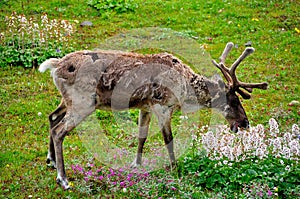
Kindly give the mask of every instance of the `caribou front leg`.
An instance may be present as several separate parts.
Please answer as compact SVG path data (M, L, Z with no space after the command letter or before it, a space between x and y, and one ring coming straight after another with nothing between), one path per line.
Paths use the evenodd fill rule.
M171 129L171 121L167 121L163 126L161 130L161 131L163 135L165 144L167 148L170 160L171 166L171 167L175 167L176 165L174 150L174 146L173 137Z
M136 159L134 161L131 165L132 167L136 167L141 165L142 163L142 156L144 144L147 138L148 134L149 127L151 116L151 112L140 110L139 119L139 124L138 143L138 147Z

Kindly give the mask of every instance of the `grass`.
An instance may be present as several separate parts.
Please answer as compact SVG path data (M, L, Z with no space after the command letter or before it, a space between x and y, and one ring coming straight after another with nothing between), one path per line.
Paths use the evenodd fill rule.
M296 29L300 29L299 25L300 17L299 13L300 5L298 1L274 1L270 2L260 1L186 1L182 0L164 1L160 0L148 1L134 0L138 7L134 12L119 13L109 12L101 13L80 0L18 1L1 0L0 5L0 32L5 31L4 17L13 11L28 16L34 16L46 12L50 18L56 18L82 21L89 20L93 22L93 27L81 27L77 23L77 32L74 36L74 45L76 49L88 49L99 48L99 44L105 39L122 32L136 28L151 27L169 28L187 35L200 44L205 44L207 50L213 58L218 58L228 40L236 43L240 47L229 55L229 60L233 61L242 51L246 42L251 41L257 51L238 68L238 75L244 81L267 81L270 88L266 91L254 91L252 100L242 100L250 121L253 125L260 124L267 125L270 116L276 119L283 131L295 123L299 125L300 111L300 106L287 106L293 100L299 100L299 59L300 55L299 44L299 34ZM72 191L63 191L55 182L55 171L47 168L45 164L48 142L48 127L47 116L59 103L60 97L48 74L40 74L34 69L26 69L15 66L8 66L1 69L0 74L0 101L2 105L0 113L0 171L0 196L6 198L97 198L100 194L107 197L124 198L135 195L135 192L125 193L121 191L112 192L108 188L98 192L88 192L82 180L82 176L76 175L71 171L70 167L75 164L86 165L92 157L83 146L79 136L74 133L64 141L67 174L75 185ZM154 196L169 197L173 195L179 198L184 196L183 192L168 192L156 179L174 178L177 174L161 170L150 174L153 178L144 188ZM176 182L174 186L186 187L176 190L183 190L194 193L193 197L217 197L217 192L199 187L192 181L185 180L180 183Z

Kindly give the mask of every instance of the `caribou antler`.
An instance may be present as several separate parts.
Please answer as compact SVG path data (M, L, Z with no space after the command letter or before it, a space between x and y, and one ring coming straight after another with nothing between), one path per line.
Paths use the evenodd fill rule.
M226 58L233 47L235 45L231 42L228 42L220 58L220 62L219 64L214 60L212 60L213 64L218 68L220 69L228 83L228 84L231 88L237 92L245 99L250 99L251 97L250 93L252 93L252 89L255 88L263 89L267 89L268 84L266 82L260 83L247 83L239 81L235 73L236 69L241 62L248 56L255 51L255 49L251 47L247 47L238 59L234 62L230 68L225 67L225 62ZM249 93L245 92L246 91L239 89L242 88L249 92Z

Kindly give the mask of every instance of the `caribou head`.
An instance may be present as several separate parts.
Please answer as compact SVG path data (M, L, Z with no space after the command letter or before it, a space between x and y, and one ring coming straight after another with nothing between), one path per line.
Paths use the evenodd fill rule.
M244 109L237 94L240 94L243 99L250 99L253 88L263 89L267 89L268 84L264 82L265 83L246 83L239 81L236 75L236 69L241 62L249 55L254 52L254 48L250 47L247 47L238 59L234 62L230 68L225 66L225 61L227 56L233 47L235 45L231 42L226 45L226 46L220 58L220 62L218 63L214 60L212 60L213 64L218 68L219 68L227 81L227 84L224 85L224 89L226 94L226 99L222 105L218 104L217 107L222 113L230 125L230 129L234 132L238 132L238 127L243 128L249 128L249 122Z

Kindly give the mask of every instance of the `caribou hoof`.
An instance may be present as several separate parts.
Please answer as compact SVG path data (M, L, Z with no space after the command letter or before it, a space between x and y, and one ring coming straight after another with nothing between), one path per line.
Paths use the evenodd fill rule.
M62 186L64 190L68 190L72 188L70 186L67 179L63 179L62 177L58 176L56 180L57 184L61 185Z
M50 167L56 169L56 162L50 158L47 158L46 162L48 167Z
M141 163L137 163L136 159L131 163L130 167L132 168L136 168L141 167Z

